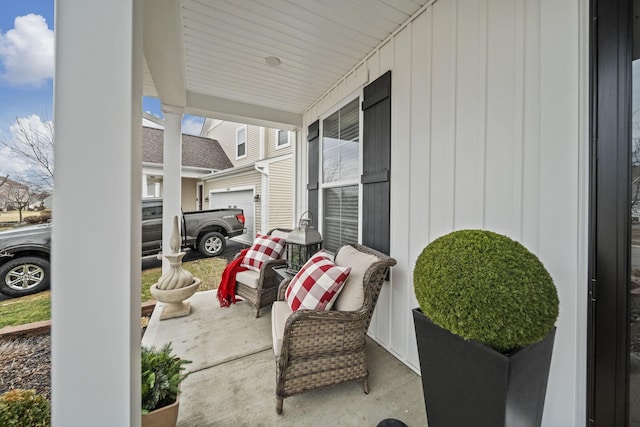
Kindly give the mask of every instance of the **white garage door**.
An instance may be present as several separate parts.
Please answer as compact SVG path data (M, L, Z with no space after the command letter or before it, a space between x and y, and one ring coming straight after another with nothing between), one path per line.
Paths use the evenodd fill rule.
M209 202L210 209L231 208L243 209L245 217L245 223L246 233L233 239L251 244L255 235L254 226L254 213L253 190L242 190L240 191L231 191L210 193Z

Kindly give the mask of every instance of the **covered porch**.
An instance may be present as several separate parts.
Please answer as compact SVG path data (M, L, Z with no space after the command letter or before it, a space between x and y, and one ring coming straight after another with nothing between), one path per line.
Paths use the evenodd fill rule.
M561 307L543 425L579 425L586 416L587 244L588 220L588 7L581 2L415 0L295 1L171 0L57 1L56 6L56 64L54 114L56 129L56 212L52 251L52 280L53 284L53 425L140 425L140 353L139 324L141 157L141 96L157 96L164 110L164 236L168 239L171 216L180 213L180 120L183 113L289 130L295 133L295 219L313 206L321 216L333 184L321 181L321 151L311 151L309 139L323 135L323 122L349 102L360 117L364 89L387 74L389 165L383 172L390 200L384 209L389 224L388 253L398 261L383 289L369 330L371 355L385 367L398 366L412 388L413 399L386 409L382 403L371 410L372 418L422 416L412 402L420 402L419 370L411 310L417 305L412 288L412 270L418 254L430 241L457 228L486 228L516 238L538 255L557 282ZM255 367L268 367L271 357L263 344L238 361L204 368L189 379L201 392L184 398L195 405L182 415L209 419L212 412L197 414L204 404L223 413L238 402L207 401L213 382L223 395L258 399L276 425L317 425L309 408L316 408L316 392L285 400L285 413L276 419L271 392L261 400L272 378L257 386L249 381ZM363 212L375 211L363 205L361 175L366 174L362 149L369 141L360 135L354 155L357 171L349 179L354 201L351 235L364 245ZM353 389L336 401L334 388L322 396L350 413L352 400L386 401L402 391L393 378L373 378L369 397ZM77 217L78 207L95 206L92 216ZM101 305L84 306L84 299L100 297ZM96 129L94 105L100 107L100 127ZM186 352L207 343L194 340ZM372 367L370 371L387 375L386 369ZM171 337L177 346L184 331ZM217 354L218 348L209 348L207 357ZM164 323L154 335L159 339Z
M270 315L267 309L260 318L254 318L253 309L244 301L227 308L220 308L214 291L198 292L191 299L192 315L159 322L159 309L155 310L142 341L142 345L159 347L170 341L175 353L193 362L185 367L192 372L182 385L178 426L290 426L375 426L384 419L398 419L410 426L426 426L426 418L420 377L372 340L367 341L367 359L370 389L369 395L364 394L360 381L308 392L285 399L283 415L277 415L275 411L275 361L272 347Z

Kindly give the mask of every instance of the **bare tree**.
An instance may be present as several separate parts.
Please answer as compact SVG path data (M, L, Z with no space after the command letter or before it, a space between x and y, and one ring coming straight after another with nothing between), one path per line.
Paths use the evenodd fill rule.
M51 191L53 187L54 164L53 160L54 152L54 130L52 121L42 120L35 114L28 118L17 118L15 123L10 126L10 137L0 141L5 146L10 149L13 155L24 162L28 170L21 172L21 181L28 183L30 187Z
M19 212L19 222L23 222L23 211L27 209L32 205L43 200L47 193L31 188L25 183L9 180L10 181L5 180L5 182L8 187L5 196L6 204L12 207Z

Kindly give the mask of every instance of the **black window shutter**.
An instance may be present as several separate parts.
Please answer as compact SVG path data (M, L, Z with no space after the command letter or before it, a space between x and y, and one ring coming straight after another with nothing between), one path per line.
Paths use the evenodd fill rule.
M391 156L391 71L389 71L364 88L364 97L362 105L363 113L363 173L361 177L363 199L362 232L362 244L388 254L390 250L390 178Z
M310 211L313 216L312 226L313 224L317 229L319 225L318 210L318 196L319 154L319 119L309 126L308 131L308 182L307 186L308 194L308 211Z

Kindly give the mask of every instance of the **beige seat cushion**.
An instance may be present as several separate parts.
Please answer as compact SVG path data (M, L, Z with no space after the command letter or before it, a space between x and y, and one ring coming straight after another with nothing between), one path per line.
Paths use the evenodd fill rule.
M352 311L360 309L364 302L364 292L363 283L364 275L369 267L375 262L380 260L373 255L363 253L350 246L343 246L335 257L335 263L339 266L351 267L351 271L347 280L341 292L333 306L335 310L342 311Z
M236 277L236 281L257 290L258 285L259 275L261 273L251 270L248 270L237 273Z
M271 314L273 349L275 356L279 358L282 347L285 326L288 318L292 311L286 301L275 301L272 306Z

